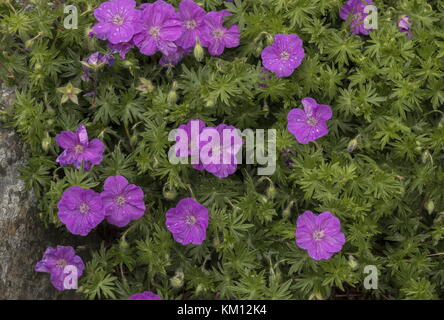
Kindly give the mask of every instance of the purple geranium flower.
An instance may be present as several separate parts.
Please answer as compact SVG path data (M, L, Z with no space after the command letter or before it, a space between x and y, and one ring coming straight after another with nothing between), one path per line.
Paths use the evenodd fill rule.
M214 56L217 56L222 54L225 48L231 48L239 46L240 42L240 31L238 25L233 25L228 28L223 27L224 17L232 14L227 11L223 10L218 12L209 12L205 17L204 22L205 24L202 30L202 37L201 41L203 46L208 48L209 53Z
M340 220L329 212L324 212L318 215L313 214L311 211L306 211L298 217L296 229L296 242L299 247L307 250L310 257L316 260L328 259L335 253L340 251L345 242L345 236L340 230Z
M168 210L166 214L166 225L169 231L173 234L173 238L178 242L184 245L192 243L193 244L200 245L206 238L206 230L208 226L208 209L193 199L191 198L186 198L179 201L176 207Z
M126 55L134 46L133 42L131 41L129 42L125 42L117 44L108 43L107 47L114 53L118 53L122 60L124 60L126 59Z
M84 163L84 170L90 170L92 165L96 165L100 164L103 158L104 144L100 140L96 138L89 141L87 131L84 125L81 123L76 132L64 131L56 136L56 143L65 150L60 154L56 160L62 166L73 164L78 170Z
M183 130L182 135L180 131L176 136L176 156L181 157L185 157L192 156L192 168L199 170L204 170L203 166L200 161L200 134L206 126L204 121L197 119L191 119L187 124L178 126L178 130ZM185 141L181 142L181 135ZM197 160L194 160L195 163L193 163L193 158Z
M346 4L341 8L340 13L340 17L344 20L348 20L351 14L350 26L352 27L351 32L355 34L362 34L367 35L371 29L365 28L365 19L369 15L363 11L367 5L373 5L373 0L348 0Z
M76 268L76 274L77 278L82 276L85 267L81 258L75 254L73 247L69 246L58 246L55 248L48 247L45 252L41 261L38 262L35 267L35 271L50 273L50 280L53 286L58 290L62 291L67 289L64 283L67 276L71 274L72 270L65 267L69 266L71 268Z
M177 46L177 51L172 53L168 55L162 55L161 59L159 60L159 64L163 66L169 67L173 67L179 63L183 58L184 57L190 53L191 53L192 49L191 48L187 49L182 49L184 48Z
M410 17L406 15L401 15L398 22L398 27L400 28L400 32L403 33L407 33L408 35L408 39L411 39L411 33L410 29L411 25Z
M264 48L261 55L262 61L265 68L275 73L279 77L283 77L290 76L301 63L305 54L304 50L302 46L303 42L296 34L291 34L287 35L283 34L276 34L273 44L274 45Z
M140 32L141 28L140 19L140 11L136 10L135 11L136 1L132 0L114 0L101 3L102 4L98 8L94 10L94 15L99 22L93 26L92 30L100 40L107 40L112 43L115 44L123 42L129 42L136 33Z
M178 19L183 22L184 27L184 31L181 37L176 40L176 44L185 49L191 48L195 46L197 37L201 41L201 34L205 25L204 20L206 14L205 10L198 5L192 0L182 0L179 6Z
M73 234L85 236L105 218L105 212L100 195L92 190L82 188L78 186L72 186L63 193L61 200L57 203L58 211L58 216L61 222L66 225L67 229Z
M105 181L104 186L104 190L101 194L106 216L106 220L110 223L119 227L124 227L131 221L139 219L144 215L146 209L144 201L144 194L141 188L133 184L129 184L125 177L119 175L108 177Z
M327 126L327 122L332 116L332 110L330 106L317 104L316 100L312 98L303 98L302 103L304 107L304 110L296 108L291 110L288 114L287 118L288 122L287 128L295 137L299 143L306 144L311 141L313 141L325 135L329 132Z
M202 130L201 136L204 135L204 142L201 137L200 152L200 158L203 168L215 176L220 178L224 178L234 173L237 169L237 162L236 155L242 147L243 141L235 127L223 124L219 124L216 128L211 127L207 127ZM224 135L228 139L229 137L228 144L224 143ZM212 141L217 135L220 141ZM211 139L207 139L206 137L211 137Z
M129 297L128 300L162 300L160 296L150 291L144 291L146 292L137 293Z
M161 0L159 0L153 3L147 3L142 6L143 10L141 15L142 19L142 31L136 35L133 40L135 44L140 50L140 52L146 55L152 55L159 51L166 55L169 55L177 51L177 47L174 41L181 37L183 30L182 22L178 20L178 17L173 6Z

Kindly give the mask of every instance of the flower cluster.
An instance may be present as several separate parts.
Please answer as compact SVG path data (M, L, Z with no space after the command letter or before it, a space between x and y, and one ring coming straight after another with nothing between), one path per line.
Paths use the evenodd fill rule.
M225 10L214 12L207 12L192 0L181 0L178 11L171 5L162 0L151 3L144 3L137 10L135 0L114 0L103 3L93 12L98 22L92 29L97 38L108 41L108 46L112 52L117 52L123 60L130 49L136 46L142 54L151 55L161 52L162 56L159 64L172 66L178 64L184 56L190 53L193 47L201 45L208 48L209 53L214 56L221 55L225 48L233 48L239 46L240 40L240 30L236 24L229 27L224 26L224 18L232 14Z
M72 186L64 192L61 199L58 203L58 216L61 222L66 225L67 229L73 234L85 236L93 229L105 219L110 223L119 227L124 227L130 222L141 218L146 210L144 202L144 195L141 188L128 182L123 176L108 177L105 181L104 191L100 194L88 189L84 189L78 186Z
M237 160L236 156L241 148L243 141L235 127L229 125L221 124L215 127L206 126L202 120L190 120L186 125L182 125L178 128L185 134L176 136L176 156L185 157L191 156L193 168L197 170L205 170L217 177L224 178L236 172L237 168ZM182 138L186 141L181 141ZM227 139L230 141L223 141Z

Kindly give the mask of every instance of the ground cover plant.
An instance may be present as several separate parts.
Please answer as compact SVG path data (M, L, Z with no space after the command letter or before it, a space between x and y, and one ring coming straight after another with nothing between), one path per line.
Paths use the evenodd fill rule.
M76 249L64 243L54 248L42 248L42 261L35 261L35 272L47 272L55 290L67 290L65 266L74 266L79 279L78 290L87 299L435 299L443 298L444 270L444 158L444 2L419 0L270 0L140 1L124 0L20 1L4 0L0 5L0 80L16 88L16 103L1 115L2 124L16 129L27 147L29 157L20 174L27 187L39 197L38 213L44 225L85 238L94 232L102 240L88 257L80 257ZM235 163L229 150L229 164L175 164L170 162L170 130L181 128L189 136L194 123L201 133L235 129L276 129L276 171L269 175L258 175L259 164ZM377 7L377 24L367 27L368 4ZM378 276L370 289L365 283L369 266L374 266ZM245 143L242 138L231 143L235 150L241 150ZM184 156L194 155L187 146Z

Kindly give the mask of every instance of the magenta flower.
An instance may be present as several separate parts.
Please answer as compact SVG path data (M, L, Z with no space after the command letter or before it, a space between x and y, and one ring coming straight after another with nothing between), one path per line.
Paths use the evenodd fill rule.
M73 234L85 236L93 229L105 219L105 212L100 195L92 190L82 188L78 186L72 186L63 193L61 200L57 203L58 211L58 216L61 222L66 225L67 229Z
M195 46L197 37L201 41L201 34L205 25L204 20L206 13L204 9L203 9L192 0L182 0L179 6L178 19L183 22L184 27L184 31L181 37L176 40L176 44L181 47L185 49L191 48Z
M176 157L187 157L192 156L192 168L199 170L204 170L202 163L200 161L200 134L206 126L204 121L197 119L191 119L187 124L178 126L178 130L183 130L183 132L179 132L176 136ZM193 162L193 158L196 159L194 164ZM181 141L182 137L185 140Z
M124 42L129 42L135 34L141 30L140 17L140 11L136 10L135 11L136 1L132 0L114 0L101 3L99 7L94 10L94 15L99 22L92 27L93 31L100 40L107 40L113 44Z
M369 31L373 29L370 28L368 30L365 26L365 20L368 15L363 11L367 5L373 5L373 0L348 0L346 4L341 8L340 13L340 17L344 20L350 19L351 32L354 34L359 34L368 35Z
M272 46L265 47L261 55L263 66L270 71L274 72L279 77L283 77L290 76L301 63L305 54L304 50L302 46L303 42L296 34L284 35L286 34L276 34Z
M304 110L296 108L290 111L287 116L288 123L287 128L295 137L299 143L306 144L311 141L313 141L325 135L329 132L327 126L327 120L331 119L332 115L332 110L330 106L317 104L316 100L312 98L303 98L302 103L304 107Z
M152 55L159 51L166 55L169 55L177 51L177 47L174 42L182 36L183 30L182 22L178 20L178 17L173 6L161 0L159 0L153 3L146 3L140 8L143 8L141 16L142 22L142 31L136 35L135 35L133 40L135 44L140 50L140 52L146 55Z
M133 184L129 184L125 177L119 175L108 177L105 181L104 186L104 190L101 194L101 197L104 207L106 218L108 222L119 227L124 227L130 222L141 218L144 214L146 209L144 201L144 194L141 188Z
M98 138L89 141L87 131L84 125L81 123L76 132L64 131L56 136L56 143L65 150L60 154L56 160L62 166L73 164L78 170L84 163L84 169L88 171L90 170L92 165L99 165L103 159L104 145Z
M208 209L193 199L191 198L186 198L179 201L176 207L168 210L166 214L166 225L168 229L173 235L174 240L184 245L191 244L201 245L206 238L206 230L208 226Z
M113 52L111 53L118 53L122 60L124 60L126 59L126 55L134 46L133 42L131 41L129 42L124 42L117 44L108 43L107 47Z
M150 291L144 291L146 292L137 293L129 297L128 300L162 300L160 296Z
M66 276L71 275L72 269L70 268L75 268L77 277L78 278L82 276L85 267L81 258L75 254L73 247L69 246L58 246L55 248L48 247L45 252L41 261L37 262L34 271L50 273L50 281L55 288L60 291L67 289L64 284ZM68 265L70 269L66 268Z
M169 67L173 67L177 65L183 58L184 57L190 53L191 53L192 49L184 49L178 46L176 52L171 53L168 55L162 55L161 59L159 60L159 64L163 66Z
M203 128L201 135L200 154L200 158L203 168L215 176L220 178L224 178L236 172L237 168L237 162L236 155L242 147L243 141L235 127L223 124L219 124L216 128L210 127ZM219 137L219 141L214 141L213 139L216 135ZM210 139L202 138L202 135L207 135ZM228 143L224 143L224 137L225 135Z
M324 212L318 215L313 214L311 211L306 211L298 217L296 229L296 242L299 247L307 250L310 257L316 260L329 259L335 253L341 250L345 242L345 236L340 230L340 220L329 212Z
M205 17L204 22L205 24L202 31L202 37L201 41L203 46L208 48L209 53L214 56L217 56L222 54L225 48L233 48L239 46L240 42L240 31L238 25L233 25L228 28L223 27L224 17L232 14L227 11L223 10L218 12L209 12Z
M410 29L411 25L410 17L406 15L401 15L398 22L398 27L400 28L400 32L403 33L407 33L408 35L408 39L411 39L411 33Z

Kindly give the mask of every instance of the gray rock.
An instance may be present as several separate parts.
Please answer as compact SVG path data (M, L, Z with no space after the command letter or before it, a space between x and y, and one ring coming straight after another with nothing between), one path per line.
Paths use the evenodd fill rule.
M96 243L90 236L87 240L67 235L54 229L46 229L40 220L34 207L37 200L33 193L26 191L24 183L18 178L19 170L25 163L25 149L18 136L12 129L5 128L0 121L0 299L61 299L82 298L72 290L60 292L53 288L49 280L49 274L34 272L35 263L40 260L47 246L66 245L78 245L85 241ZM0 83L0 110L11 104L14 98L14 91Z

